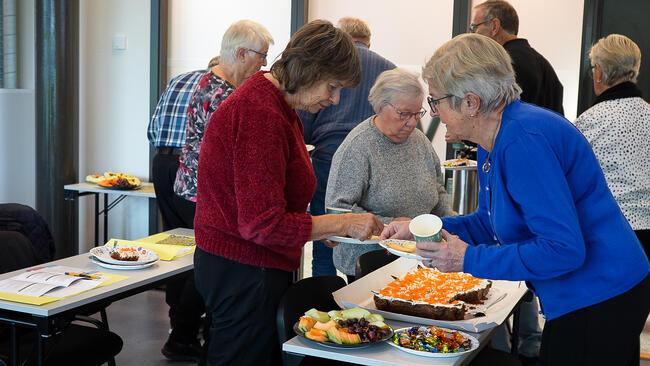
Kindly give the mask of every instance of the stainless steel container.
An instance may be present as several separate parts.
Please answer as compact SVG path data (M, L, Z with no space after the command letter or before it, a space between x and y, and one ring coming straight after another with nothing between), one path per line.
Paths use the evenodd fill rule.
M468 214L476 211L478 202L478 185L477 166L461 166L459 167L442 167L453 172L451 193L448 191L452 199L452 208L460 215Z

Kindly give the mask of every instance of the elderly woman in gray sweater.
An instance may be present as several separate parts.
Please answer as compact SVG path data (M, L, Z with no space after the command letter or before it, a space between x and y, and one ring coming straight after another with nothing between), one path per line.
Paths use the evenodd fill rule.
M431 213L440 216L451 216L456 214L450 207L449 198L442 184L442 173L439 159L427 137L419 130L415 128L418 120L427 112L421 108L425 94L417 75L403 69L397 68L381 73L370 91L368 99L376 114L363 121L349 133L334 155L328 181L325 202L327 207L346 208L356 212L369 212L374 214L386 224L396 218L405 217L411 218L424 213ZM349 282L354 280L356 261L361 254L382 248L378 245L347 244L343 243L334 248L333 259L337 269L348 276Z

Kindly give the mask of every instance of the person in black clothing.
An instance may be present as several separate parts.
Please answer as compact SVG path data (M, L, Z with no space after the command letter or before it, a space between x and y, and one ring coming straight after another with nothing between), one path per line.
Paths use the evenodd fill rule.
M503 46L512 59L517 84L522 88L521 100L564 114L562 103L563 99L563 87L550 63L530 45L526 39L518 38L519 19L515 10L508 2L499 0L489 0L476 6L470 27L471 32L480 34L491 38Z

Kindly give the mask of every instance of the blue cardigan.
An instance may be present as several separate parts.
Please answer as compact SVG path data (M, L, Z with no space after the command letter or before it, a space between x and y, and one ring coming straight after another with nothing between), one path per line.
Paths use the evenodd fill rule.
M491 171L483 174L481 167L486 158L486 151L479 147L478 159L479 183L479 206L477 212L464 216L442 218L444 228L470 244L465 254L463 270L477 277L507 280L526 280L529 288L539 297L542 309L548 320L611 298L628 291L646 277L650 268L647 258L635 234L623 215L608 188L600 166L586 139L573 125L561 116L545 109L517 100L506 106L494 149L490 155Z

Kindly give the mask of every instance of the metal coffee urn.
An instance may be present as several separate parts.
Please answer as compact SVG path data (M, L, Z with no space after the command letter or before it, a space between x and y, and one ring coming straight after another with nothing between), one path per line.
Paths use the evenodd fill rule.
M444 167L444 169L454 172L453 173L451 184L447 186L447 190L452 199L452 208L460 215L468 214L476 211L478 200L478 185L477 166L473 166Z

